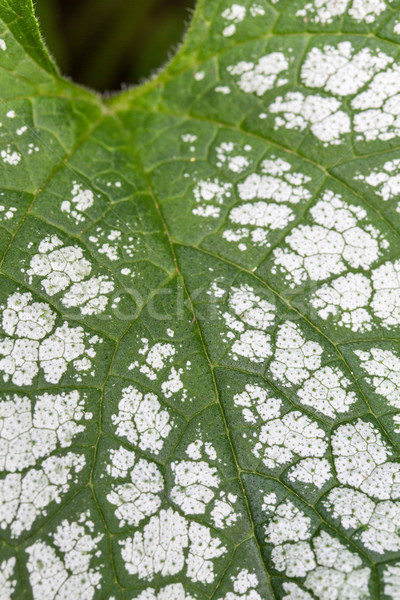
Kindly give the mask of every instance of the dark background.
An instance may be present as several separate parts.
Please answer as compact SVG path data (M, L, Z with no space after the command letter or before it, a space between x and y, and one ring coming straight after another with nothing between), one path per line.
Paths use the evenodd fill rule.
M190 17L190 11L194 6L194 0L36 0L35 9L46 44L63 74L69 76L75 81L100 91L118 90L127 85L139 83L164 64L174 51L181 40Z

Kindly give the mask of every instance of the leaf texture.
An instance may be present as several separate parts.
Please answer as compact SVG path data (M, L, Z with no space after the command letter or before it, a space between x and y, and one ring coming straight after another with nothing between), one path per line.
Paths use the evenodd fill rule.
M46 600L398 600L400 596L400 149L400 1L390 0L200 0L181 48L167 67L143 86L103 99L61 77L45 49L29 0L3 0L0 5L0 278L0 598Z

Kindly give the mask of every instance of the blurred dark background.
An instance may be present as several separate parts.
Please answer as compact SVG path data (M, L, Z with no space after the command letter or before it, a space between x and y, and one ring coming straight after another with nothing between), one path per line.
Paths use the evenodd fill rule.
M35 7L43 36L62 73L71 77L75 81L100 91L108 91L117 90L124 86L139 83L167 61L182 39L186 25L190 18L190 11L194 6L195 0L36 0Z

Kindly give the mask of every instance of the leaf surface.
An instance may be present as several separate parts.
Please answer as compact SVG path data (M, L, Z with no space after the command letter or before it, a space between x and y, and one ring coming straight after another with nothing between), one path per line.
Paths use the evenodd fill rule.
M144 85L104 100L61 77L45 49L29 0L4 0L0 6L0 277L1 334L0 341L0 598L144 600L397 600L400 596L400 258L400 108L400 3L396 0L239 0L200 0L181 48L165 70Z

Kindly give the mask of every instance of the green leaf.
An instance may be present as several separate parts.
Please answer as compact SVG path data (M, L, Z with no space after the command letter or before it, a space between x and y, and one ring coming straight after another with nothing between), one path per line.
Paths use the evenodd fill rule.
M104 100L61 77L42 43L30 0L4 0L0 5L0 240L1 270L0 301L0 599L68 600L397 600L400 596L400 110L400 2L396 0L200 0L182 46L167 68L144 85Z

